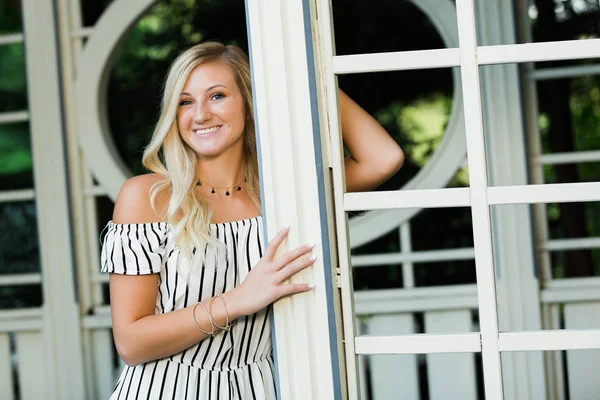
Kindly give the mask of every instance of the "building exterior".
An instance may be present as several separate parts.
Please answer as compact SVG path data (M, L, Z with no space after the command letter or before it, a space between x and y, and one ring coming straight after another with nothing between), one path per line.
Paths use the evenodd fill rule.
M599 272L600 224L600 178L593 168L600 160L600 133L592 122L575 133L576 146L556 145L565 121L553 113L566 100L572 114L592 109L588 122L600 120L599 64L600 40L583 28L575 40L564 40L551 26L543 27L547 3L522 0L408 0L401 2L439 35L439 47L387 49L358 53L344 47L332 22L343 24L345 7L385 10L386 5L320 0L284 1L246 0L225 16L245 15L253 71L255 104L262 169L263 208L269 237L283 222L295 226L289 245L319 238L316 249L319 262L296 279L315 282L315 293L282 300L275 305L274 328L281 399L449 399L596 399L600 389L594 370L600 359L600 283ZM26 74L25 94L0 107L0 139L10 151L14 133L24 131L31 160L30 173L5 172L0 191L3 236L0 245L0 293L4 298L0 311L0 399L105 399L110 395L120 365L113 348L107 290L108 277L99 273L99 238L120 187L133 172L114 129L109 102L123 45L137 24L155 24L161 2L150 0L116 0L91 3L85 0L19 0L0 6L19 11L22 22L0 35L0 47L23 54L22 66L14 74ZM411 131L441 129L421 166L397 187L369 193L346 193L343 181L343 147L340 141L336 87L347 77L387 72L433 74L440 69L447 72L447 111L442 122ZM464 213L470 231L465 244L424 248L413 240L426 211ZM598 26L598 1L556 1L551 9L553 22L579 21ZM591 103L585 107L547 82L580 82L584 79ZM418 105L413 121L430 123L433 117ZM582 178L569 174L568 166L593 170ZM183 1L166 3L210 8L210 2ZM428 217L430 236L443 229ZM96 8L99 19L90 22L85 11ZM384 281L390 270L398 275L388 286ZM406 103L391 120L405 118ZM11 77L2 77L1 89L10 88ZM406 154L418 156L409 140ZM12 150L1 157L16 157Z

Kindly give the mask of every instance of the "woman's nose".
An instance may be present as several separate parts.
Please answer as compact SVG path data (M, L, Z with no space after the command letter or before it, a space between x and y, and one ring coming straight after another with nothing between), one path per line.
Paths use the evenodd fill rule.
M205 105L199 103L196 107L196 108L194 116L194 122L199 123L201 123L210 119L210 112L209 108Z

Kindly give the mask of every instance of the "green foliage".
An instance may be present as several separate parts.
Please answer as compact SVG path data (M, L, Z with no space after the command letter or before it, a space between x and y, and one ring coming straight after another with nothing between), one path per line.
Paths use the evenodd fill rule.
M2 162L0 165L0 176L4 176L18 174L27 171L31 171L32 167L32 160L28 135L23 133L22 124L17 125L8 125L0 126L0 158Z
M0 76L0 92L5 96L9 94L14 95L23 95L26 90L26 79L25 75L26 71L25 63L24 46L23 44L0 45L0 70L2 73ZM13 104L18 103L18 99L11 99L7 97L2 100L2 111L7 111L7 107L9 107Z
M420 98L411 104L403 108L400 112L397 120L402 130L406 134L409 144L405 146L405 150L412 160L421 167L425 165L434 152L441 141L449 118L452 104L451 98L441 93L434 93L424 98Z
M585 76L572 80L571 89L570 107L574 123L574 131L575 151L579 151L596 150L600 149L600 79L596 76ZM582 181L600 181L600 171L597 163L583 163L578 166L580 179Z
M0 190L18 189L32 186L32 159L31 155L29 125L25 123L15 123L11 124L0 124L0 175ZM0 46L0 112L6 112L23 111L27 109L26 81L24 48L22 44Z

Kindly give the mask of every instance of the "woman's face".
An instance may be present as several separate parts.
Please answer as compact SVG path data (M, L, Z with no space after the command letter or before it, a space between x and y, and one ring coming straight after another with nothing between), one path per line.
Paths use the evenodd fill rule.
M243 142L242 138L245 126L244 101L240 90L230 69L226 64L219 62L214 62L201 65L195 68L190 74L179 97L179 106L177 116L177 123L181 137L197 154L201 158L214 158L231 151L243 151Z

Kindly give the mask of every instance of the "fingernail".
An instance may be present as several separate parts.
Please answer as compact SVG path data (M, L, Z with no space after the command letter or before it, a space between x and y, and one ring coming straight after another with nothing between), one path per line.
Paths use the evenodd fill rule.
M309 289L313 289L314 288L314 284L312 283L310 283L307 285Z
M312 255L308 258L312 261L316 260L317 257L314 255Z
M287 230L291 227L287 224L284 224L282 227L282 230Z
M307 244L307 246L311 249L313 249L315 246L315 244L311 242L312 243Z

